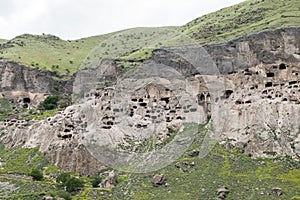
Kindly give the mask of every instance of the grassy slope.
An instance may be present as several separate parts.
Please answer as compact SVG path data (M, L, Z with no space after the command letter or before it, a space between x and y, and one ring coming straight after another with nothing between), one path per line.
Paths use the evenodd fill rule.
M5 58L26 64L26 65L34 67L38 67L41 69L55 70L62 74L66 74L68 69L72 74L78 70L86 56L86 52L93 48L94 48L94 44L106 38L106 35L87 38L79 40L71 41L65 41L58 38L50 35L46 35L36 36L26 34L21 36L17 37L7 43L14 45L14 47L2 49L0 55Z
M220 10L220 11L206 15L196 19L181 28L183 32L199 41L204 43L220 41L225 41L229 39L234 38L268 29L271 30L291 26L300 26L300 1L296 0L289 0L285 1L279 0L249 0L239 4L226 8Z
M183 170L178 169L174 163L164 168L154 172L142 174L134 174L122 172L118 172L118 185L112 190L91 187L91 179L87 177L81 177L85 182L85 186L83 190L77 193L73 193L73 199L83 200L92 199L126 199L130 200L163 199L169 200L202 199L217 199L216 190L221 187L226 186L231 191L226 199L264 199L268 200L277 199L300 199L300 166L299 162L292 161L289 157L270 159L253 159L241 153L239 149L231 150L226 150L221 146L215 146L209 154L205 158L192 157L188 154L195 149L199 149L203 136L199 135L194 142L180 158L175 162L181 164ZM17 188L15 191L4 190L0 190L0 199L40 199L45 195L52 195L57 197L61 195L61 189L54 179L46 175L56 175L61 171L57 168L45 161L43 154L39 153L37 148L33 149L15 148L4 150L0 144L0 157L4 167L0 168L0 182L5 182L10 184ZM26 175L33 168L43 169L45 177L43 181L33 181ZM164 174L167 179L168 186L153 187L151 182L154 174ZM281 188L284 194L279 197L271 192L273 188ZM191 163L194 162L194 166L190 167L183 164L183 162ZM201 128L201 132L205 133L206 129Z
M216 145L208 155L204 158L192 157L189 154L192 150L199 149L203 140L203 134L199 134L196 138L193 143L186 151L176 162L182 166L182 170L177 168L174 163L160 170L151 173L139 174L130 174L120 172L119 183L112 191L104 193L96 189L87 189L79 195L77 199L92 199L96 196L101 196L100 199L125 199L148 200L152 199L181 200L189 199L194 200L202 199L200 200L217 199L216 189L225 186L231 191L226 199L264 199L268 200L273 199L300 199L300 164L292 160L288 157L272 159L254 159L242 154L240 149L229 150L225 150L222 146ZM156 174L164 174L167 179L168 186L152 187L152 177ZM281 188L283 192L283 196L279 197L272 193L272 188ZM184 165L183 162L194 163L192 167ZM207 129L201 128L199 133L205 133Z
M17 37L7 43L14 46L10 48L4 48L0 50L0 56L9 60L17 61L33 67L38 67L42 69L53 70L57 71L62 74L73 73L77 71L80 67L88 65L94 66L99 64L100 59L107 58L123 58L130 59L130 54L133 52L134 58L143 58L151 55L151 50L163 45L178 44L184 40L190 42L189 38L185 39L184 37L177 41L168 40L174 37L178 37L179 34L174 27L165 27L161 28L138 28L130 29L105 35L96 36L72 41L65 41L50 35L42 35L40 36L27 34ZM141 53L137 51L142 48Z
M2 39L0 39L0 44L6 43L7 41L8 40Z
M15 46L11 48L0 48L0 57L20 62L33 67L38 67L42 69L55 70L62 74L71 74L75 72L82 66L97 66L102 58L120 58L121 60L138 59L143 59L151 56L151 51L155 48L162 46L171 46L198 42L205 43L225 41L229 39L267 29L273 29L290 26L300 26L300 1L296 0L289 0L285 1L279 0L249 0L242 3L201 17L181 27L141 28L130 29L104 35L91 37L70 41L65 41L49 35L35 36L26 34L15 38L7 43Z

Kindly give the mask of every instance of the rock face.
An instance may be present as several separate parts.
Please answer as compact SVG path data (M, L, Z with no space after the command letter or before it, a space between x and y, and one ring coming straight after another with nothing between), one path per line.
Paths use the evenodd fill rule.
M208 53L209 57L206 61L201 63L204 59L196 57L207 56L202 49L196 46L181 48L168 48L154 51L153 59L160 63L163 63L173 67L183 73L193 75L199 71L206 79L218 76L218 80L223 82L220 97L224 103L218 111L215 106L213 112L219 114L212 117L213 121L222 122L214 127L221 133L214 136L217 140L222 140L230 146L238 146L244 148L246 153L253 156L258 156L271 157L275 155L292 155L295 157L299 157L299 136L300 130L298 121L300 117L300 92L299 88L300 74L300 49L299 36L300 28L287 28L270 32L268 31L234 40L224 44L220 44L204 46L205 51ZM208 88L208 92L200 93L200 100L206 101L206 96L211 88ZM219 73L208 68L215 65ZM201 66L207 66L202 70ZM184 58L182 62L179 57ZM226 117L226 121L221 119ZM219 98L215 96L214 99Z
M209 45L204 47L211 56L216 64L219 70L223 74L228 74L236 72L241 69L245 69L262 64L271 65L277 63L295 63L299 62L300 56L300 39L299 35L300 27L294 27L292 28L288 28L280 29L273 31L267 31L234 40L224 44Z
M227 121L224 127L221 138L225 141L234 146L240 146L245 148L245 152L256 157L259 156L270 157L278 154L283 155L290 155L299 156L300 152L299 145L300 128L299 124L300 112L300 82L299 75L300 68L299 63L289 63L262 64L239 72L232 75L226 76L227 80L233 87L230 88L230 96L227 96L223 112L227 112Z
M147 60L138 68L123 74L118 71L118 67L113 61L105 60L98 68L86 69L78 73L74 81L73 93L78 104L69 107L64 111L43 121L31 122L26 129L17 127L18 123L4 124L4 135L0 140L8 147L24 144L28 147L40 146L40 150L46 153L47 158L65 170L73 170L85 175L95 173L116 157L110 157L110 161L101 156L103 152L95 146L110 147L120 147L122 152L139 150L133 146L139 147L144 145L143 141L153 138L157 141L156 145L163 144L164 140L172 135L172 131L182 130L186 123L193 123L204 124L210 116L215 133L210 136L231 148L240 146L248 155L270 157L276 155L290 155L295 158L300 156L300 129L299 125L300 101L300 65L299 61L300 57L300 28L286 28L245 37L222 44L204 46L194 45L182 47L159 49L154 51L151 59ZM12 86L6 86L7 90L17 90Z
M100 183L99 186L102 188L106 188L110 189L114 188L117 184L117 175L114 171L110 171L108 174L107 178L102 182L104 183Z
M39 103L44 99L47 94L58 93L66 93L70 91L66 81L58 81L53 78L57 77L56 73L49 71L40 71L42 70L27 67L14 62L9 62L0 60L0 98L12 99L16 102L21 103L30 103L35 105Z

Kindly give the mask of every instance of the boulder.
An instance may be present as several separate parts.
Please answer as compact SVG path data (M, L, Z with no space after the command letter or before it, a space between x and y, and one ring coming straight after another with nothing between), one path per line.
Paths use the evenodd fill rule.
M166 183L166 177L163 175L155 175L153 178L152 183L154 187L156 187L162 185Z
M225 199L229 192L228 188L226 187L221 187L223 188L219 188L217 191L218 196L217 199L219 200L223 199L221 200Z

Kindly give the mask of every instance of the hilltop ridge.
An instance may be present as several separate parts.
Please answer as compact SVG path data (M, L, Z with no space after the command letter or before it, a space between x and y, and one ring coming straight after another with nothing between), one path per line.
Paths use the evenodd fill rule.
M300 2L296 0L280 1L282 0L248 0L241 3L198 18L182 26L176 27L136 28L129 29L107 34L89 37L76 40L71 40L65 41L55 36L45 35L33 35L25 34L8 41L4 40L0 40L0 58L18 62L29 66L46 70L56 71L65 76L70 76L84 66L97 66L103 58L121 59L125 68L131 66L125 61L132 60L136 61L150 57L153 50L160 47L164 47L194 43L199 43L204 44L222 42L235 38L258 32L264 30L273 30L278 28L294 26L299 26L300 10Z

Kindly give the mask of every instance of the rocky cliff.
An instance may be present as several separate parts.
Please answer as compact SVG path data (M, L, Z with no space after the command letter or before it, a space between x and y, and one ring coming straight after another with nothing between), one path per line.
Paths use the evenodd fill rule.
M117 161L127 162L125 156L132 156L131 152L140 152L146 141L151 141L154 146L164 145L167 138L172 138L177 131L184 133L187 124L204 124L211 117L210 123L213 129L209 137L225 144L230 148L240 147L247 155L267 157L278 155L290 155L297 159L300 153L300 129L299 125L300 94L299 90L300 82L299 74L300 70L300 49L299 45L300 37L300 28L295 27L272 31L268 31L219 44L206 46L194 45L179 47L158 49L153 52L153 56L138 67L121 75L116 62L105 60L99 67L92 69L86 69L78 73L73 83L73 89L77 104L69 107L64 111L43 121L32 122L26 129L17 127L17 123L3 124L4 128L2 142L8 147L24 144L28 147L40 146L40 151L45 152L48 159L66 170L73 170L83 174L91 174L97 172L104 165L121 164ZM185 142L189 137L178 139L179 144ZM18 87L8 86L13 90ZM192 132L190 136L196 133Z
M0 94L0 98L5 98L14 100L17 103L29 103L32 105L38 105L47 95L56 93L68 93L68 89L70 92L70 88L67 87L67 82L62 80L58 80L58 75L54 72L48 71L44 71L34 68L30 68L15 62L11 62L0 60Z

